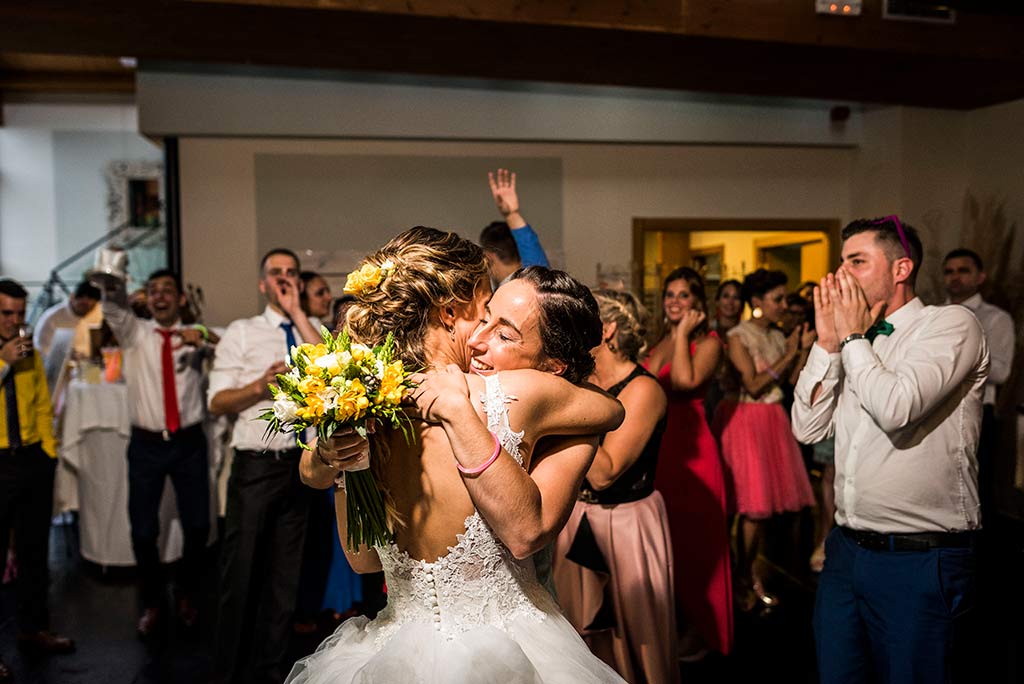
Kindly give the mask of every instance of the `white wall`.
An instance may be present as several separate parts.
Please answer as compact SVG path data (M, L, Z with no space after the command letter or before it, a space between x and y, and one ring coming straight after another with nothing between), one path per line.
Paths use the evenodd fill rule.
M492 159L560 159L562 187L543 190L561 192L564 266L587 283L596 280L597 263L628 264L632 258L632 220L637 217L797 218L849 217L850 149L805 148L436 142L286 140L197 138L181 140L182 198L182 252L185 278L205 289L208 321L217 324L257 311L261 303L255 287L260 246L258 206L257 157L270 154L323 155L394 155L407 158L443 156ZM391 205L404 202L402 193L388 190L364 198L363 214L394 214ZM481 213L463 221L474 229L460 231L470 239L495 215L492 209L480 209ZM278 242L301 251L306 243L300 224L282 233ZM489 196L482 173L478 185L466 202L475 207L486 206ZM400 225L374 236L379 244L408 226ZM520 201L529 220L529 195L525 192ZM461 207L452 207L452 216L467 217ZM453 179L451 187L466 193L465 186ZM345 246L344 234L339 231L339 246Z
M4 127L0 127L0 274L22 280L33 290L46 279L50 270L56 263L103 234L108 229L104 172L108 161L119 159L162 160L162 153L158 147L138 134L136 110L133 104L5 104L3 108ZM89 258L62 273L72 287Z

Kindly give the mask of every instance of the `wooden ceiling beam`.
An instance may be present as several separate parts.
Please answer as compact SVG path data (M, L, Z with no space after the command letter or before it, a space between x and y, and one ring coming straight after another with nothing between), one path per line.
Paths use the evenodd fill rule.
M600 27L591 15L574 24L553 19L533 23L396 12L369 12L349 8L363 3L318 0L314 8L305 0L210 2L203 0L165 0L158 2L35 0L0 5L0 46L13 51L92 55L129 55L143 59L375 71L430 75L647 87L759 95L803 97L955 108L971 108L1024 97L1024 85L1019 77L1023 61L995 50L978 48L974 53L906 50L899 41L869 49L850 44L787 42L725 36L741 32L722 20L699 20L695 7L789 5L748 0L681 4L692 13L675 21L702 25L703 35L627 25ZM681 3L655 0L637 5L650 8L653 16ZM610 23L614 9L624 2L596 1ZM434 9L457 5L453 1L425 0Z

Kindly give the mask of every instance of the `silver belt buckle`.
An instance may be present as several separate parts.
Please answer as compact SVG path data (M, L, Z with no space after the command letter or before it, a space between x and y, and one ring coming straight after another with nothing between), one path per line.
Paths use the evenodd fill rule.
M170 441L170 435L169 430L165 429L161 431L163 441L168 442Z

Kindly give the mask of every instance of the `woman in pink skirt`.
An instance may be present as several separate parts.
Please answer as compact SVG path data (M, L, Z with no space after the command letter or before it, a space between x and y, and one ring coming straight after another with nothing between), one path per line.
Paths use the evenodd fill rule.
M781 404L783 394L780 383L799 369L801 347L808 350L816 337L806 324L795 329L787 339L776 326L785 310L786 276L782 272L760 269L744 278L743 299L751 307L752 318L739 324L728 332L728 356L741 378L740 400L736 403L720 405L714 421L720 433L722 455L733 481L736 509L740 517L741 538L738 543L737 586L744 593L736 598L741 609L750 609L758 599L768 607L778 604L778 599L766 591L754 567L766 520L776 514L812 506L815 500L799 448L792 434L789 419Z
M603 343L593 350L596 370L590 380L620 400L627 414L620 428L605 435L585 479L571 517L557 540L553 575L558 599L568 619L584 638L593 652L632 684L679 682L673 590L673 565L667 515L662 495L653 488L662 433L665 429L666 397L657 381L635 362L644 347L644 318L642 306L630 293L601 290L595 292L603 324Z

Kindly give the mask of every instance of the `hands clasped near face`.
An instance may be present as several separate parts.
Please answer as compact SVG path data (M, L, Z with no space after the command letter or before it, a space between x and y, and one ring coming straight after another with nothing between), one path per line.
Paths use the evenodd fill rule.
M844 270L840 269L834 274L828 274L813 291L816 326L819 345L831 353L838 352L840 343L850 335L855 333L864 334L879 317L885 306L885 301L880 301L870 307L863 289L856 279Z

